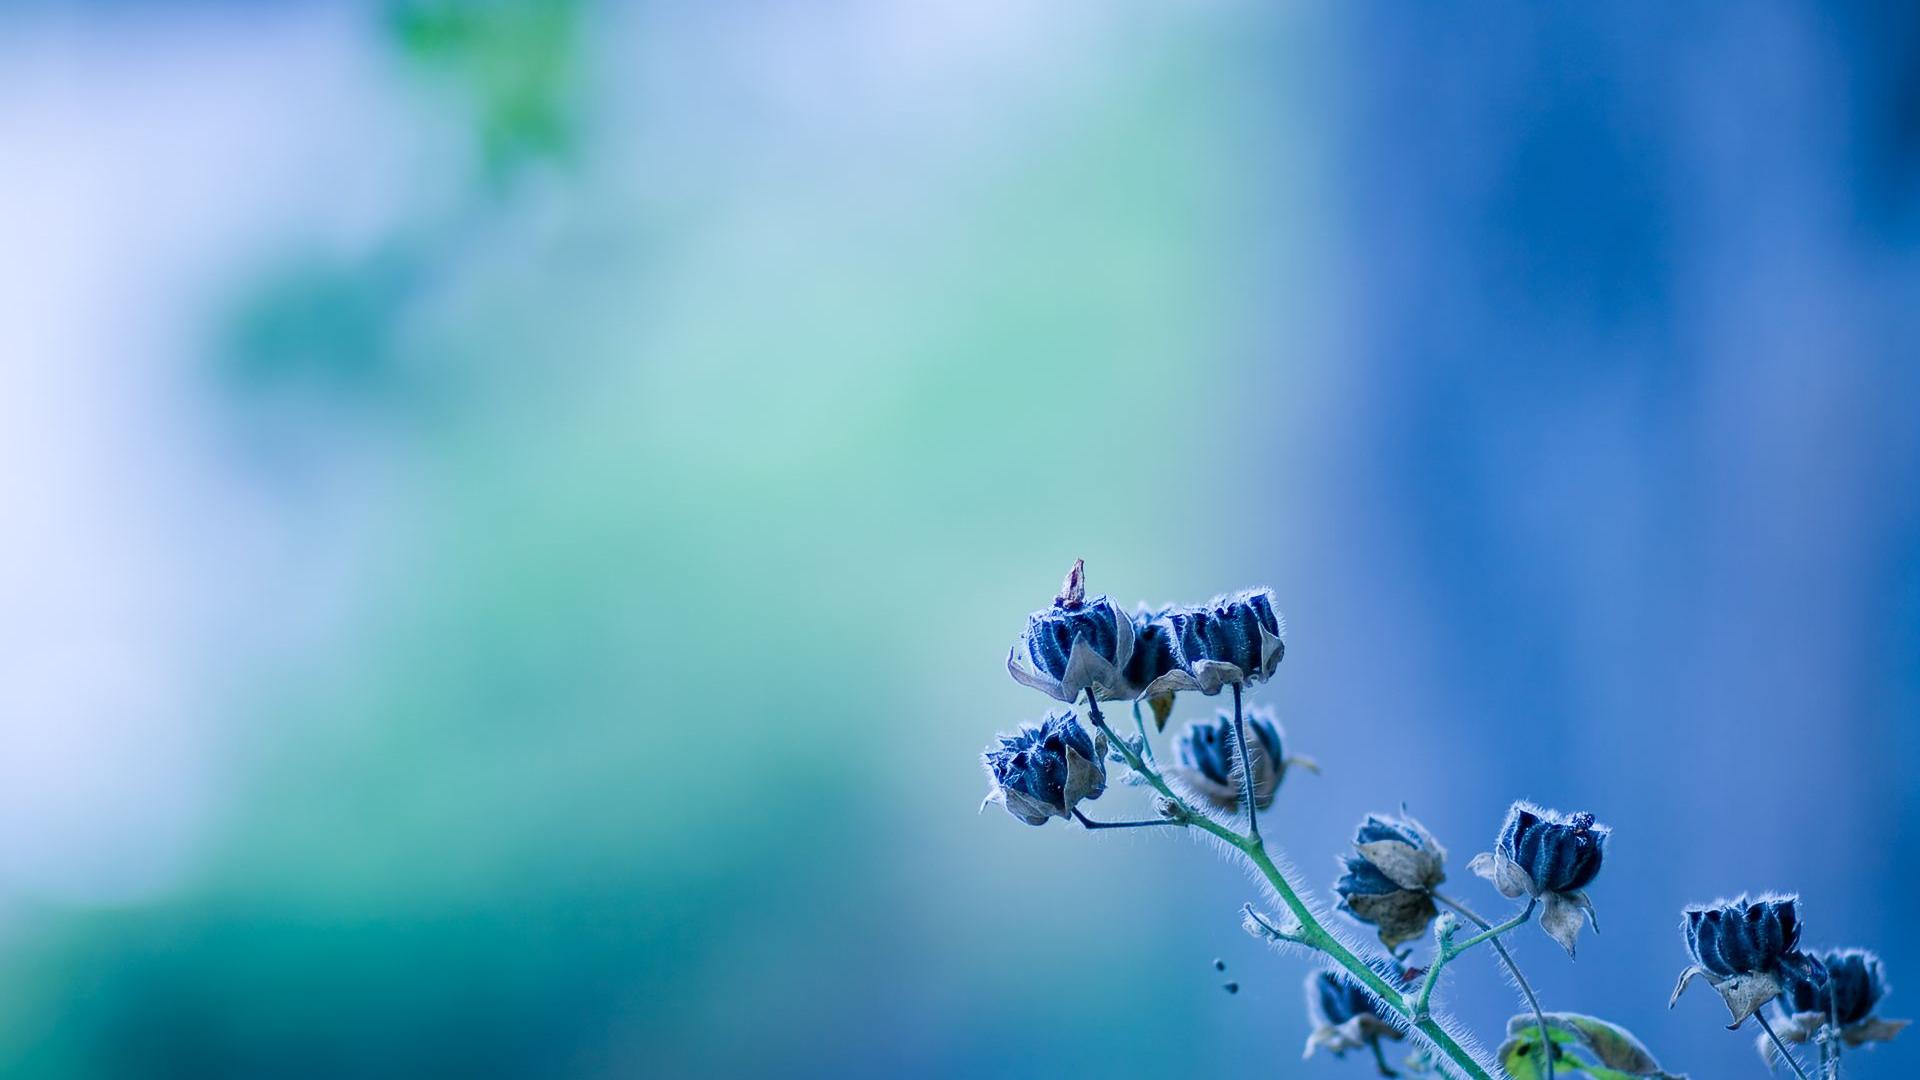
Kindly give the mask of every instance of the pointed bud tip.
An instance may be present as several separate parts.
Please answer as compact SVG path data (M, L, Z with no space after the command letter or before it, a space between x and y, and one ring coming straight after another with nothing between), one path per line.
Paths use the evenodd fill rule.
M1084 571L1084 559L1077 559L1063 581L1061 589L1054 601L1054 607L1069 610L1077 609L1084 604L1085 596Z

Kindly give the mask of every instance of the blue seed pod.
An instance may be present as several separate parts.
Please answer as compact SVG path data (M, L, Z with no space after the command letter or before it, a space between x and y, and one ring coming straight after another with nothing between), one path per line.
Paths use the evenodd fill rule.
M1685 933L1688 950L1700 967L1709 975L1721 980L1748 974L1779 974L1784 964L1804 971L1811 970L1797 952L1802 932L1797 896L1765 896L1755 899L1742 898L1705 907L1686 909Z
M1235 737L1232 714L1221 713L1213 723L1189 722L1174 743L1177 775L1213 805L1231 812L1239 808L1240 786L1234 774L1236 763ZM1281 729L1269 711L1254 708L1245 715L1256 807L1263 810L1271 806L1287 766Z
M1842 1027L1859 1024L1870 1016L1887 991L1882 961L1873 953L1862 949L1831 950L1813 958L1825 975L1825 980L1788 969L1783 980L1782 1005L1789 1014L1814 1013L1826 1015L1831 1004L1834 1017Z
M1030 825L1041 825L1051 818L1068 818L1079 801L1098 798L1105 790L1105 735L1090 736L1071 711L1047 716L1039 725L1024 725L1012 734L1003 736L981 756L992 785L987 801L1002 803L1013 816Z
M1123 675L1133 650L1133 623L1105 597L1085 598L1083 562L1077 561L1051 607L1029 614L1025 632L1009 651L1008 670L1015 680L1069 703L1091 688L1104 700L1134 697Z
M1600 869L1610 828L1596 825L1592 813L1578 813L1561 817L1521 802L1513 805L1498 841L1497 851L1515 863L1531 880L1535 897L1547 892L1564 893L1582 889L1593 881Z
M1859 949L1839 949L1808 957L1804 969L1789 963L1782 964L1778 1005L1781 1013L1776 1033L1783 1042L1790 1044L1835 1038L1849 1047L1892 1041L1911 1021L1876 1016L1877 1007L1890 991L1880 959L1870 951ZM1778 1050L1764 1036L1755 1045L1771 1068Z
M1543 903L1538 925L1573 956L1582 921L1595 926L1594 909L1582 888L1598 875L1610 829L1595 824L1592 814L1561 815L1522 801L1511 805L1493 852L1478 854L1468 865L1472 871L1493 883L1505 897L1531 896Z
M1333 886L1340 897L1340 907L1357 920L1375 926L1380 940L1390 951L1423 935L1439 913L1431 891L1444 881L1445 850L1421 824L1410 817L1368 816L1359 827L1354 838L1355 853L1344 858L1345 873Z
M1284 621L1275 608L1271 589L1257 589L1220 597L1202 606L1143 608L1131 619L1136 648L1124 670L1128 686L1135 696L1158 697L1186 690L1213 696L1229 685L1258 683L1271 676L1284 655Z
M1752 899L1744 898L1685 909L1683 927L1686 946L1696 964L1682 972L1670 999L1670 1008L1695 977L1704 977L1727 1004L1735 1030L1762 1007L1781 996L1786 981L1795 977L1822 984L1827 976L1817 960L1799 951L1802 928L1797 896L1767 895Z

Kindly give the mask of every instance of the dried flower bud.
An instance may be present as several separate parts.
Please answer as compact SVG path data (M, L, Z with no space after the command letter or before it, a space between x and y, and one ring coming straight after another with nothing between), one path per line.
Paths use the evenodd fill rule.
M1284 624L1275 607L1271 590L1257 589L1221 597L1199 607L1167 609L1151 621L1165 628L1155 632L1167 639L1168 649L1136 675L1152 675L1148 682L1135 684L1137 692L1148 697L1179 691L1197 690L1206 695L1217 694L1225 685L1258 683L1271 676L1284 655Z
M1344 858L1345 873L1335 884L1341 908L1358 920L1375 926L1382 943L1390 950L1423 935L1438 913L1431 891L1444 881L1445 849L1418 821L1407 816L1397 818L1371 814L1361 823L1354 840L1356 854Z
M1309 976L1304 987L1312 1033L1307 1040L1304 1057L1310 1057L1315 1050L1325 1048L1339 1058L1347 1051L1375 1046L1383 1038L1397 1040L1405 1037L1367 990L1348 979L1328 971L1320 971Z
M1687 945L1691 955L1706 973L1722 978L1741 974L1779 972L1783 962L1798 950L1803 930L1795 896L1768 897L1750 901L1744 898L1704 908L1690 908L1685 912Z
M1826 978L1810 977L1789 968L1783 968L1781 997L1776 1001L1783 1015L1776 1032L1785 1043L1803 1043L1816 1038L1823 1027L1837 1026L1837 1035L1847 1046L1857 1047L1866 1043L1891 1041L1910 1021L1880 1019L1873 1011L1889 991L1882 962L1874 953L1861 949L1831 950L1811 958ZM1771 1069L1776 1050L1763 1035L1757 1046Z
M1468 864L1471 871L1492 882L1504 896L1515 899L1526 895L1542 901L1540 926L1573 956L1582 918L1597 927L1591 902L1581 890L1593 881L1600 870L1610 829L1595 823L1592 813L1562 815L1522 801L1512 804L1493 852L1478 855Z
M1795 896L1766 896L1750 900L1746 897L1685 910L1685 943L1696 964L1683 971L1670 999L1670 1008L1694 976L1704 977L1722 997L1733 1016L1732 1028L1738 1028L1747 1017L1783 992L1783 980L1792 975L1816 982L1826 978L1817 961L1798 950L1802 927Z
M1215 807L1231 812L1239 809L1240 785L1236 768L1235 735L1232 714L1221 713L1213 723L1189 722L1174 744L1176 763L1173 773ZM1268 711L1255 709L1246 713L1245 722L1256 806L1263 810L1270 806L1283 779L1288 763L1283 747L1283 731Z
M1844 1026L1858 1023L1869 1015L1886 992L1882 962L1875 954L1861 949L1831 950L1814 958L1826 973L1826 979L1810 978L1789 971L1783 980L1782 1008L1789 1014L1818 1013L1825 1018L1831 1008L1832 1019Z
M1039 725L1024 725L1011 735L998 736L998 745L989 747L981 758L993 786L985 802L1001 802L1012 815L1030 825L1042 825L1050 818L1068 818L1079 801L1098 798L1106 788L1105 759L1107 748L1104 734L1089 735L1071 711L1047 716Z
M1104 596L1086 601L1082 565L1078 562L1050 607L1029 615L1025 635L1009 650L1008 669L1015 680L1065 702L1072 702L1091 687L1104 700L1134 697L1122 674L1132 654L1134 641L1133 623Z

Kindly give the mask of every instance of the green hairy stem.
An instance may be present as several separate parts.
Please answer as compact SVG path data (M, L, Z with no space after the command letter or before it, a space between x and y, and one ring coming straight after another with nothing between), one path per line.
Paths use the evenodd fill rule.
M1427 1000L1439 968L1453 957L1441 952L1417 1001L1409 999L1326 929L1280 870L1258 833L1241 834L1189 805L1134 748L1107 725L1092 691L1088 690L1088 715L1093 725L1106 735L1131 768L1172 805L1171 822L1201 829L1235 848L1256 868L1278 896L1298 926L1290 932L1273 931L1279 936L1328 956L1415 1030L1462 1076L1475 1080L1494 1080L1489 1071L1428 1012ZM1531 905L1521 917L1456 946L1453 955L1521 925L1532 913Z
M1544 1080L1555 1080L1556 1070L1552 1045L1545 1019L1544 1011L1533 988L1504 944L1496 937L1490 943L1499 956L1522 993L1535 1017L1539 1041L1538 1054ZM1456 912L1482 930L1491 929L1490 922L1456 899L1436 891L1432 894L1435 900Z

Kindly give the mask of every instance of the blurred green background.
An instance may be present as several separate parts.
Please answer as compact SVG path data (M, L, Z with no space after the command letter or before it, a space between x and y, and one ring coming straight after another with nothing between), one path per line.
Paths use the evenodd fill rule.
M1005 677L1005 648L1075 558L1125 607L1271 584L1292 618L1288 664L1261 694L1328 774L1291 778L1269 826L1319 890L1358 815L1409 799L1464 866L1517 795L1594 810L1620 830L1598 900L1608 932L1571 967L1537 935L1515 946L1553 1007L1609 1014L1696 1077L1753 1071L1752 1049L1695 1000L1668 1014L1679 904L1749 888L1803 888L1821 943L1877 945L1898 974L1920 947L1889 898L1908 883L1920 760L1920 451L1913 69L1920 33L1894 6L1616 6L1558 17L1498 4L1463 19L1363 5L1008 3L661 4L543 0L27 3L0 12L0 497L0 1071L9 1077L1362 1075L1364 1062L1299 1061L1301 962L1269 956L1236 927L1247 879L1190 840L1024 828L980 802L980 748L1049 704ZM1490 1037L1515 1004L1491 967L1462 964L1446 1003ZM1782 746L1832 782L1804 803L1752 800ZM1902 1076L1899 1044L1858 1071Z
M1021 952L1093 949L1091 931L1029 943L1007 914L1043 900L1058 846L1007 849L1007 822L979 817L978 751L994 730L1039 709L1003 675L1009 637L1077 555L1102 579L1182 595L1229 585L1253 544L1238 529L1176 526L1176 507L1231 506L1252 485L1272 492L1273 417L1253 406L1234 328L1271 309L1244 284L1270 257L1241 234L1287 178L1246 133L1269 120L1246 31L1255 17L988 6L720 9L427 1L389 5L45 7L13 21L11 113L45 142L23 185L68 217L32 226L87 264L32 288L74 291L113 327L42 315L75 411L34 420L27 437L86 442L95 453L60 465L63 488L123 483L136 490L48 491L42 554L65 549L65 578L24 586L52 606L93 561L123 562L135 596L101 596L54 672L22 670L47 697L12 722L46 743L14 769L94 775L85 796L14 791L11 826L49 849L6 875L0 1052L9 1076L667 1075L889 1072L907 1060L1003 1072L984 1030L1024 1021ZM1156 442L1241 425L1243 465L1197 469ZM94 622L120 626L123 656L94 654ZM99 725L88 745L57 745L41 728ZM65 676L108 684L72 700ZM903 1021L949 1015L942 1032ZM111 398L112 422L81 405Z

